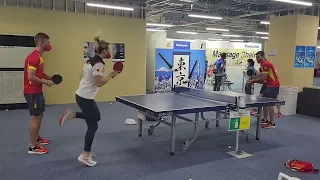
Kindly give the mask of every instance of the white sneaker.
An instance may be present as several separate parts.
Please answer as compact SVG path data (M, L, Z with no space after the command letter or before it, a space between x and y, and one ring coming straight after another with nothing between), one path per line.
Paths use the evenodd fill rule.
M74 118L74 114L72 110L70 109L66 109L63 114L60 118L59 123L60 127L61 125L62 127L65 122Z
M96 161L92 160L92 158L93 154L91 152L89 156L82 155L84 154L82 153L78 158L79 162L80 162L88 166L92 167L96 165L97 163Z

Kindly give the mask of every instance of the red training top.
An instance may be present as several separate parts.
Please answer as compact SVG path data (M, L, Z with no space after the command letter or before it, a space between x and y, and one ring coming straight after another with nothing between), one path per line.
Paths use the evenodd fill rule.
M262 72L265 74L267 74L267 78L266 81L267 87L280 87L280 83L275 69L273 65L270 61L266 60L264 60L261 67L262 67Z
M35 74L38 78L43 79L45 74L44 71L44 59L40 54L38 50L34 50L34 51L30 53L27 57L25 61L24 72L24 93L28 94L41 93L42 93L42 84L36 83L28 80L28 69L32 69L36 70L36 73Z

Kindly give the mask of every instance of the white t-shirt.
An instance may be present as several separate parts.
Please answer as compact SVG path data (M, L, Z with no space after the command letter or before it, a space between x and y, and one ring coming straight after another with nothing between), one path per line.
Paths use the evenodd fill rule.
M96 84L96 77L94 76L104 76L104 63L101 57L97 56L94 56L94 57L88 60L84 65L82 71L83 69L83 75L81 79L79 87L76 91L76 94L81 97L87 99L94 99L99 90L99 88Z

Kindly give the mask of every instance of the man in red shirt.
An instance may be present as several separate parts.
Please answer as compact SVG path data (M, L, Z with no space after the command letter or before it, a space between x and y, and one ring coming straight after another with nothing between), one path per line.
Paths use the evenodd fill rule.
M262 96L265 97L276 99L279 93L280 84L278 76L274 67L272 63L269 61L265 59L265 53L262 51L260 51L256 53L256 58L257 62L261 65L262 74L258 78L251 80L247 82L251 84L254 83L266 83L266 87L261 91ZM264 114L264 118L261 123L263 128L275 128L274 113L274 108L272 107L264 107L263 110ZM270 120L267 119L268 115L269 115Z
M44 111L45 111L45 100L43 94L43 89L42 85L44 84L50 87L54 84L51 80L51 77L44 73L44 57L42 56L45 51L50 51L51 47L48 34L43 33L39 33L35 35L34 39L36 46L35 50L30 53L27 57L25 61L24 74L24 95L27 102L30 114L32 117L29 129L30 138L31 142L28 152L30 154L44 154L48 152L48 149L40 146L41 145L45 145L50 143L50 141L46 140L39 136L39 132Z

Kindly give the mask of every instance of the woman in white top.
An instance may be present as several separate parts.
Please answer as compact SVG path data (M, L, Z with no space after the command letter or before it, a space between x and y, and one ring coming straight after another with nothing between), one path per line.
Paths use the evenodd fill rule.
M96 165L96 161L92 160L91 148L95 135L95 133L98 128L98 122L100 119L100 112L94 99L100 87L106 84L120 72L114 71L107 75L104 74L104 68L105 64L103 60L105 58L110 59L109 43L96 37L95 40L97 43L96 50L95 48L96 55L93 57L87 60L82 69L81 78L79 87L76 91L76 101L82 112L74 112L70 109L66 109L61 117L59 123L61 127L66 121L77 118L84 119L88 127L86 132L85 139L84 151L77 159L88 166L92 166Z

